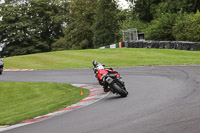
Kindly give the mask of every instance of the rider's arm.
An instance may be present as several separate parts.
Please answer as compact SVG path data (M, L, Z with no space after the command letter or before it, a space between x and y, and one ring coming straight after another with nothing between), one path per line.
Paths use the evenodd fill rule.
M113 68L109 67L105 67L105 69L113 70Z

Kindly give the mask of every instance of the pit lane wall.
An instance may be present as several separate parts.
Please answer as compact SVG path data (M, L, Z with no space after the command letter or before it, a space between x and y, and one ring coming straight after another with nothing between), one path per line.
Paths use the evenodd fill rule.
M127 42L122 42L123 46L124 44L126 48L150 48L167 49L172 49L183 50L200 51L200 42L196 42L180 41L129 41Z

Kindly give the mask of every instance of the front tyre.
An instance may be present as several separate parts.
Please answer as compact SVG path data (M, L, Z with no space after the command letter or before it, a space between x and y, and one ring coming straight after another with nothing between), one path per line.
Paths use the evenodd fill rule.
M113 83L113 88L116 92L117 93L123 97L126 97L128 94L129 93L125 90L121 88L120 87L117 83Z
M0 68L0 76L2 74L3 70L3 69Z

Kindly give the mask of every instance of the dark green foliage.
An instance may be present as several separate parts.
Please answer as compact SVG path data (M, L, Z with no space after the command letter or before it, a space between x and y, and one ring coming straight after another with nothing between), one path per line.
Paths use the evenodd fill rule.
M147 35L146 37L151 40L175 40L172 34L172 30L174 25L175 25L177 15L175 14L165 13L167 14L163 14L157 19L152 21L150 25L147 30Z
M117 8L117 5L115 1L111 0L101 0L97 2L97 7L96 11L94 24L93 27L93 32L94 34L93 39L93 43L95 48L102 46L109 45L117 41L119 37L117 34L120 28L118 22L117 15L119 11Z
M200 0L193 0L194 2L193 1L194 4L193 6L194 8L193 7L194 11L195 13L198 9L200 12Z
M158 6L158 4L163 0L139 0L135 1L135 6L133 12L134 10L134 15L139 19L143 21L150 22L154 17L155 12L156 14L156 10Z
M193 6L193 1L189 0L166 0L158 4L156 9L155 10L155 16L154 14L155 18L161 17L160 16L161 14L166 13L185 13L183 12L189 13L194 11Z
M185 12L189 13L192 12L196 12L200 7L200 2L197 0L137 0L136 2L135 0L135 5L134 10L133 10L135 14L134 15L141 20L148 22L149 22L154 19L158 18L163 13L176 13Z
M121 28L124 29L130 29L134 27L136 27L139 32L145 32L148 27L148 23L140 20L138 19L129 19L125 20L122 24L121 22Z
M96 0L90 1L92 0L72 0L70 3L69 7L70 11L69 15L67 19L68 19L67 27L65 29L65 34L64 38L62 38L55 43L53 45L53 50L75 49L80 49L93 48L92 37L93 37L93 33L91 28L93 24L94 19L94 15L96 6Z
M150 21L153 19L153 15L151 14L150 9L151 3L150 5L150 0L137 0L136 3L135 9L134 9L137 15L137 17L141 20L149 22Z
M122 27L123 29L132 28L136 28L141 32L145 32L145 38L148 40L164 40L195 41L199 41L199 28L200 28L197 9L198 10L200 7L200 1L198 0L133 0L130 2L134 1L135 5L130 12L132 13L132 17L128 18L123 22ZM196 13L196 15L193 14Z
M196 11L200 9L200 0L130 0L133 6L131 10L119 10L115 1L113 0L71 0L71 3L66 0L5 0L5 3L0 4L0 45L4 45L1 55L11 56L56 50L77 49L98 48L98 47L122 41L122 34L121 30L132 28L137 28L139 32L145 32L145 39L158 40L176 40L199 41L199 12Z
M75 49L97 48L98 47L104 45L110 44L118 40L119 36L118 34L119 32L119 26L118 21L126 19L123 13L118 15L119 11L115 2L111 0L102 0L100 1L96 0L90 1L92 0L72 0L69 5L70 13L69 13L67 26L65 29L65 36L53 44L53 50Z
M34 53L41 52L51 51L51 44L57 39L61 36L63 36L63 23L65 19L66 7L64 4L56 0L50 0L52 1L46 0L26 0L18 2L12 1L6 1L7 3L1 5L1 10L0 12L2 17L2 21L0 21L0 43L5 45L2 52L3 56L10 56L28 54ZM11 3L13 4L6 4Z
M67 42L66 38L62 37L61 38L56 41L56 42L52 44L52 50L55 51L59 51L69 49L71 49L70 45L71 46L70 44L69 46L69 42Z
M198 10L196 14L191 13L193 14L186 14L183 16L179 17L177 22L173 29L173 35L175 36L176 40L187 41L200 41L200 13Z

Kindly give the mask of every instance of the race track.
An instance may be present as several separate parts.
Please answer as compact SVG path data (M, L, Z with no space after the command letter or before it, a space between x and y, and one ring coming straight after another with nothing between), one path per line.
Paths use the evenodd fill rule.
M3 133L199 133L200 131L200 66L152 66L148 67L119 68L115 68L121 75L126 83L126 87L129 92L128 98L122 98L111 93L101 101L83 108L73 111L39 122L21 127L6 131ZM75 70L50 70L42 71L20 72L5 72L0 77L0 81L16 81L39 82L76 83L98 85L91 69L79 69Z

